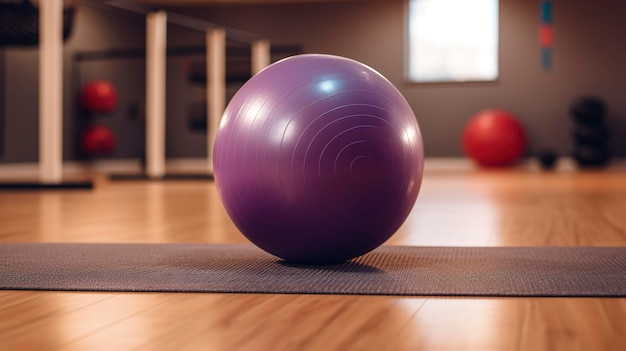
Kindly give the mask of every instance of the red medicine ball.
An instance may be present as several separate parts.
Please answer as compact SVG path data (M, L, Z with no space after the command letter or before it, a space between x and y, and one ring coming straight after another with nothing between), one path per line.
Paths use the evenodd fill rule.
M91 112L110 112L116 109L117 103L117 93L114 85L107 81L101 80L88 82L83 88L81 94L81 101L82 107Z
M495 109L488 109L478 113L472 117L466 125L462 137L462 141L464 152L471 158L479 164L483 166L505 166L513 164L522 156L526 149L526 135L523 127L515 116L506 111Z
M101 125L93 125L84 130L81 140L81 146L85 154L92 156L112 153L115 148L115 138L112 132L108 127Z

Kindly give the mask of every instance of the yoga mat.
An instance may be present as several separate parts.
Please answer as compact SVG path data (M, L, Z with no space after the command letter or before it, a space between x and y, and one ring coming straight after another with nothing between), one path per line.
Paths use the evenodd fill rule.
M384 246L368 254L343 264L322 266L311 266L289 263L276 258L251 245L175 244L0 244L0 289L55 290L70 291L172 292L336 294L428 296L581 296L613 297L626 296L626 248L614 247L433 247Z

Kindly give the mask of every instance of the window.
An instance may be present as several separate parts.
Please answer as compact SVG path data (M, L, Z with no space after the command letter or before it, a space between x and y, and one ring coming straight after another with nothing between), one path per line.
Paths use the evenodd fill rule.
M408 0L408 78L414 82L447 82L492 81L498 78L498 0Z

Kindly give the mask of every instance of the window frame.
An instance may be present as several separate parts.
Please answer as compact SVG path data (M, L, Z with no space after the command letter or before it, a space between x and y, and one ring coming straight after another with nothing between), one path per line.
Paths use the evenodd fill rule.
M410 24L411 20L410 7L410 3L418 0L404 0L404 26L403 30L404 38L403 74L406 85L463 85L468 84L477 85L487 85L496 83L500 80L502 72L501 69L501 15L500 11L501 7L500 0L496 0L497 11L497 20L496 24L497 28L496 49L496 56L495 60L496 66L496 71L495 78L491 79L478 79L456 80L417 80L410 76L411 54L411 48L412 46L410 32Z

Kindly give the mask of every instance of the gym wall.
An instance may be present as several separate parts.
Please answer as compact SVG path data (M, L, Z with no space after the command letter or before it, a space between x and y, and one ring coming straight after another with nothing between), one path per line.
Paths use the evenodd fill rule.
M78 149L81 128L89 122L79 108L79 91L81 84L93 79L107 79L116 86L118 94L118 107L113 113L96 115L91 121L110 127L116 137L116 152L104 158L125 159L141 158L144 152L145 62L143 57L132 56L113 59L75 61L75 54L101 52L113 49L138 49L139 53L145 46L145 16L102 5L86 4L80 6L75 19L73 34L64 45L64 95L63 146L64 160L76 160L85 159ZM38 47L10 47L5 50L5 95L4 154L0 154L0 163L37 162L38 156ZM206 157L206 134L191 131L188 127L187 114L190 104L204 99L204 87L192 84L186 79L185 64L190 58L203 59L204 54L169 58L167 64L167 157ZM168 41L175 46L204 45L204 34L171 25L168 28Z
M403 79L405 0L316 3L258 5L216 5L200 9L174 8L179 12L262 35L279 44L299 44L307 53L326 53L347 56L368 64L389 78L403 93L415 111L423 132L427 157L461 157L460 133L470 115L486 107L505 108L518 115L527 128L530 139L530 153L549 147L569 156L572 148L570 133L572 125L568 112L569 105L577 96L592 94L602 97L609 105L612 148L615 156L626 157L626 100L622 96L626 88L626 69L622 68L626 58L626 47L622 43L626 28L622 14L626 12L626 2L599 0L592 4L583 0L554 0L554 55L552 71L541 71L537 33L539 18L538 2L519 0L500 0L500 76L497 82L456 84L410 84ZM84 5L76 19L74 35L64 46L64 159L70 160L80 159L76 146L79 116L76 108L77 76L83 81L98 78L108 79L118 86L120 101L116 114L98 120L112 128L118 139L118 148L112 158L138 158L143 154L143 122L142 118L145 70L143 60L131 59L103 62L84 62L76 69L73 57L75 52L116 48L140 48L144 46L145 21L142 16L103 6ZM31 162L37 161L37 111L38 57L36 48L7 48L5 55L5 127L4 153L0 158L2 163ZM188 129L188 108L203 98L203 88L190 86L184 75L184 58L168 59L167 157L206 157L206 135ZM169 25L168 38L170 46L203 45L204 35ZM138 115L131 111L134 105L139 107Z
M75 17L73 35L65 42L63 53L64 93L63 148L65 161L78 158L77 143L80 124L77 101L79 82L75 81L79 75L85 80L102 76L110 76L112 70L117 67L100 66L78 69L73 60L74 54L79 50L100 50L113 47L132 47L143 46L145 31L144 20L142 16L101 6L82 6ZM4 49L6 57L5 64L6 71L5 88L5 136L4 155L0 158L0 162L7 163L34 162L38 160L38 68L39 56L37 47L9 47ZM118 113L102 119L103 124L112 126L117 134L120 132L135 135L131 138L124 138L124 133L119 137L118 144L123 148L128 148L127 142L133 143L141 129L125 122L123 128L116 127ZM123 77L130 72L138 72L137 79L143 78L143 70L136 67L129 67L125 71L117 72L112 75ZM124 97L135 82L132 75L128 79L129 87L118 87L120 95L120 106ZM143 89L144 82L136 82Z
M626 27L623 15L626 11L626 2L609 0L588 1L584 0L553 0L554 24L553 68L549 71L541 71L538 41L539 2L523 0L500 0L500 75L497 82L477 84L409 84L404 79L404 50L405 0L373 0L315 4L235 5L216 5L201 11L182 8L176 9L219 23L261 34L278 41L300 43L306 52L344 55L366 63L379 71L393 82L403 93L415 111L423 131L427 157L461 157L460 135L464 125L471 115L486 107L497 107L510 110L522 119L528 131L531 154L546 148L554 148L562 155L570 155L573 147L570 131L572 125L568 110L572 101L582 95L593 94L604 98L610 110L609 122L613 135L610 142L615 156L626 157L626 100L622 97L626 89L626 47L623 43Z

